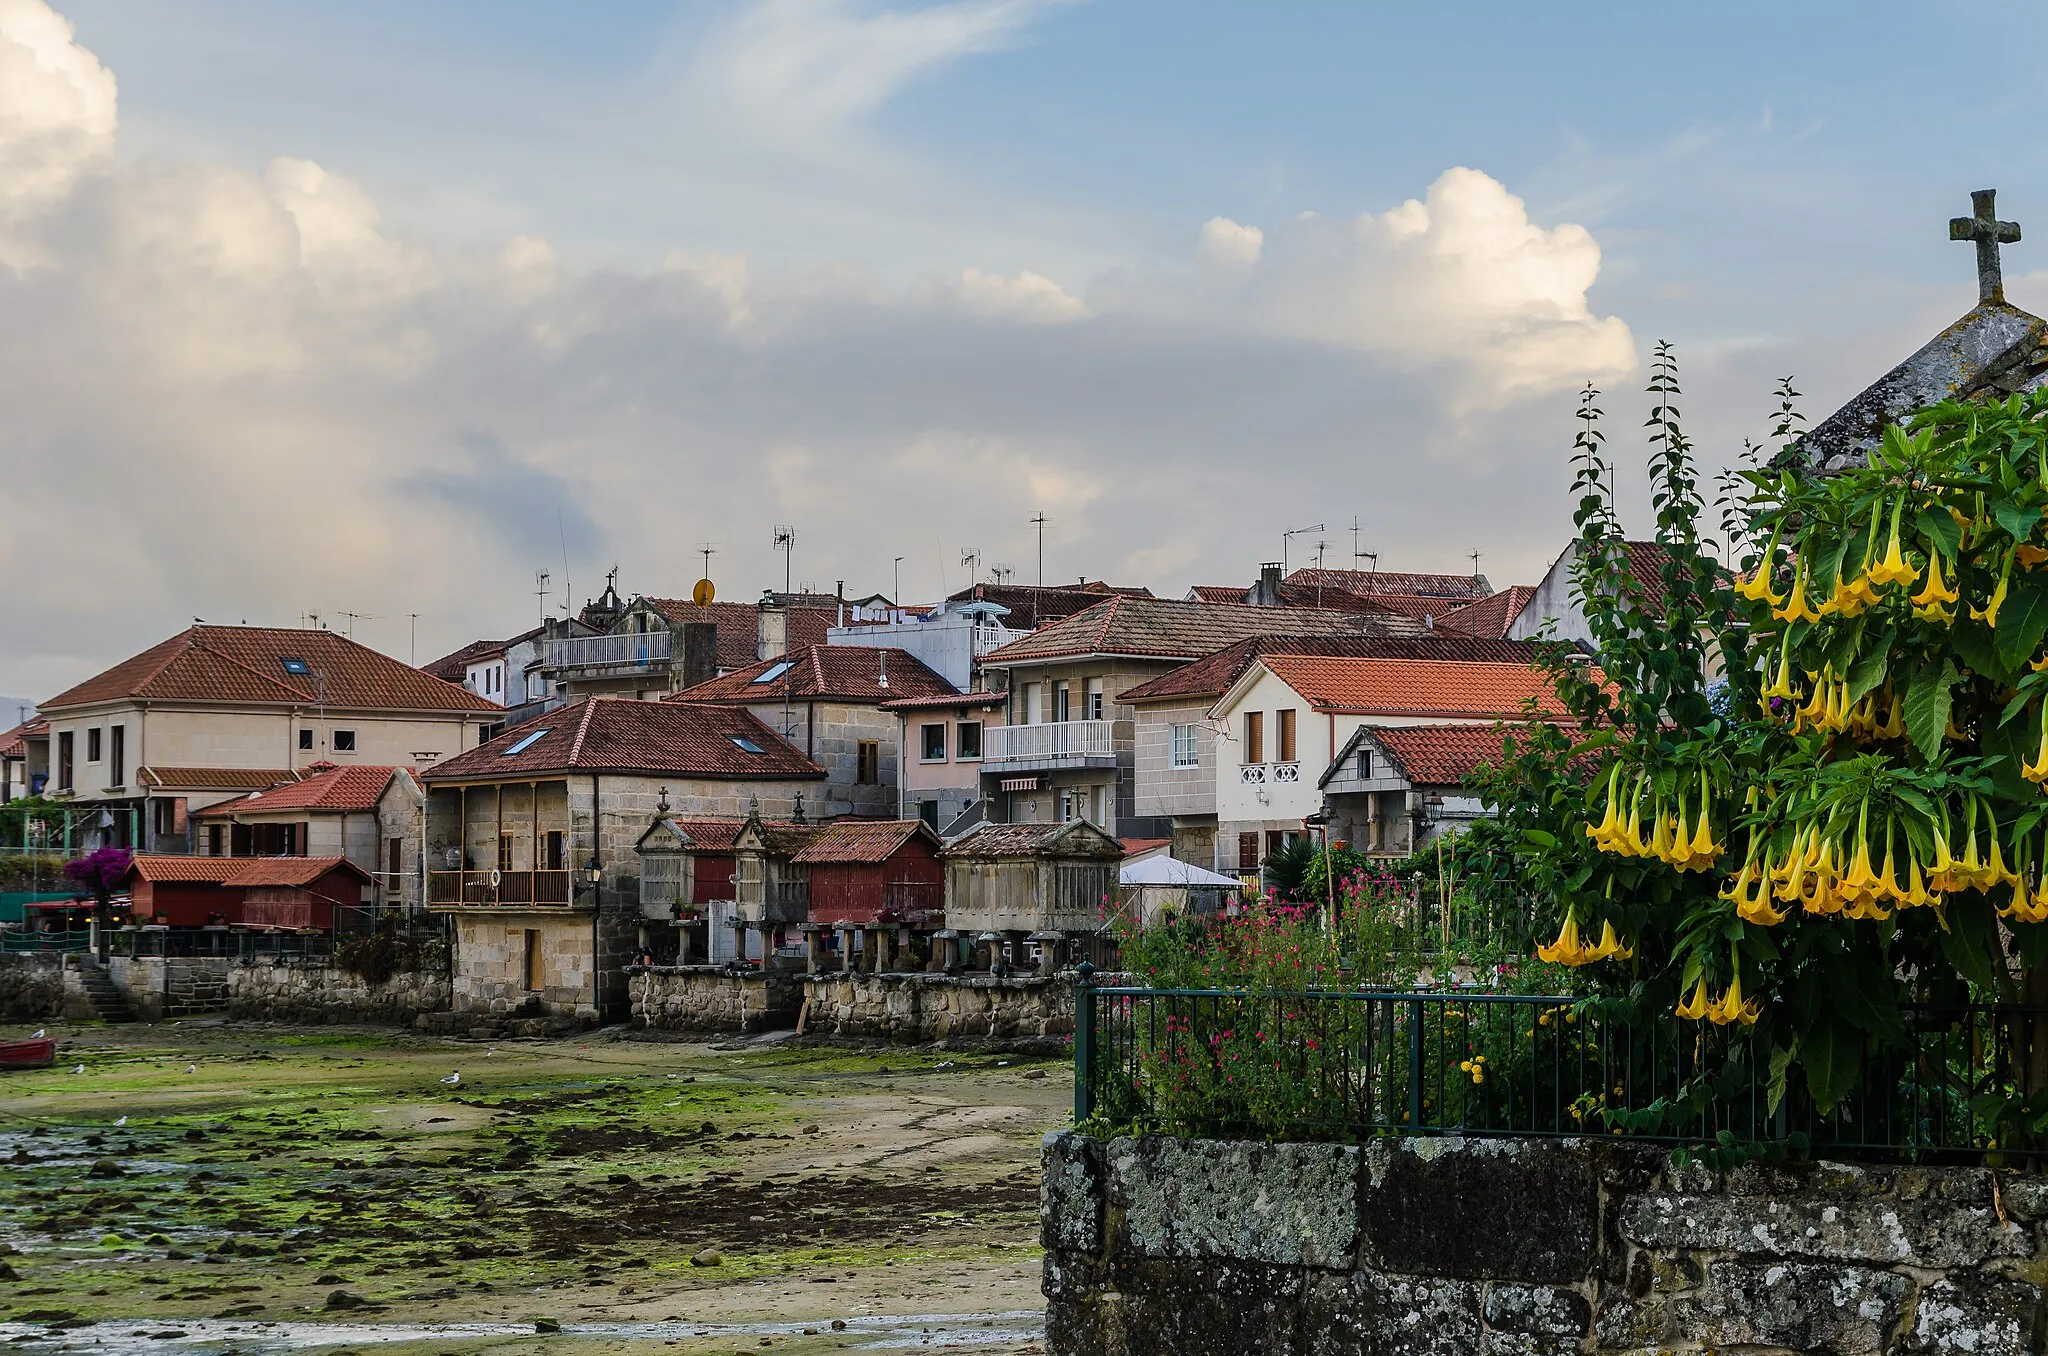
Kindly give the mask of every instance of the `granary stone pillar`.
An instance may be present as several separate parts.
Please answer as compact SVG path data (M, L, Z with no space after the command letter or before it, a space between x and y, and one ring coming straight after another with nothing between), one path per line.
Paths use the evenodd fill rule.
M812 973L822 973L825 968L828 951L826 943L826 931L816 924L806 924L803 929L806 938L808 970Z

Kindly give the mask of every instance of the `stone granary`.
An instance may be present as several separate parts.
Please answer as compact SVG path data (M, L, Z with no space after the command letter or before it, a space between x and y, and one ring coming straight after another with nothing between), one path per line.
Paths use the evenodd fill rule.
M824 782L825 773L742 709L593 696L500 735L473 751L426 771L425 841L428 908L454 915L457 927L453 993L454 1009L604 1019L626 1016L625 966L640 944L643 918L637 845L659 811L706 818L736 816L756 801L788 812Z
M945 923L944 872L938 857L942 840L921 820L847 821L823 827L792 857L792 865L808 871L809 915L802 928L808 935L810 967L814 972L827 969L828 952L836 943L840 969L880 973L903 968L905 956L930 955L925 939Z
M1023 967L1030 944L1036 944L1041 967L1056 965L1063 947L1100 931L1116 889L1124 850L1120 841L1082 819L1055 825L1011 824L986 825L950 843L939 853L946 869L946 929L934 934L943 947L945 969Z

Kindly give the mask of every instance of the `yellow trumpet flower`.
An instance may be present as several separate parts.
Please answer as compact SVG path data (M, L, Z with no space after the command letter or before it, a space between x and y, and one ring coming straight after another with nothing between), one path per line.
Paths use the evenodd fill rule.
M1868 577L1879 585L1905 584L1910 586L1918 578L1918 571L1903 557L1900 524L1905 499L1902 495L1893 511L1887 552L1883 560L1868 570Z
M2044 703L2041 735L2035 763L2029 765L2023 762L2021 770L2023 778L2037 784L2048 783L2048 703Z
M1721 856L1722 846L1713 842L1707 806L1703 799L1698 818L1697 828L1690 846L1690 869L1706 871Z
M1707 1016L1710 1006L1707 991L1706 981L1702 977L1690 998L1679 1005L1675 1010L1675 1015L1688 1020L1701 1020Z
M1770 562L1767 558L1750 576L1739 581L1733 589L1737 595L1751 602L1763 602L1775 609L1781 607L1785 600L1783 596L1772 594L1771 587L1773 570Z
M1972 619L1985 621L1990 628L1996 629L1998 616L2009 589L2012 558L2009 554L2001 571L1993 593L1984 609L1970 608L1970 615Z
M2048 548L2043 548L2027 542L2016 547L2014 556L2022 568L2030 570L2048 559Z
M1618 763L1611 772L1604 818L1597 826L1591 824L1585 825L1585 835L1603 850L1611 851L1615 850L1612 845L1622 830L1619 814L1618 782L1621 768Z
M1595 960L1611 958L1625 960L1632 958L1633 950L1622 943L1618 936L1611 920L1605 920L1603 924L1602 934L1598 943L1592 948Z
M1542 961L1574 967L1590 963L1600 957L1593 954L1594 949L1586 946L1581 942L1575 917L1568 916L1563 924L1558 937L1550 946L1537 946L1537 954Z
M1741 992L1739 972L1732 979L1729 987L1720 1002L1709 1008L1706 1014L1707 1019L1718 1025L1727 1025L1735 1023L1750 1025L1757 1021L1761 1011L1760 1003L1756 1001L1744 1002Z
M1767 712L1770 699L1790 699L1796 696L1796 690L1792 682L1790 669L1791 647L1788 641L1781 646L1781 655L1776 676L1768 686L1762 689L1760 695L1765 700Z
M1931 552L1926 579L1921 591L1908 599L1915 610L1915 615L1921 619L1945 623L1953 619L1953 605L1960 600L1959 591L1942 579L1941 558L1938 552Z
M1814 609L1806 597L1807 564L1802 560L1796 568L1794 577L1785 606L1772 608L1772 616L1780 621L1788 623L1820 621L1822 614Z

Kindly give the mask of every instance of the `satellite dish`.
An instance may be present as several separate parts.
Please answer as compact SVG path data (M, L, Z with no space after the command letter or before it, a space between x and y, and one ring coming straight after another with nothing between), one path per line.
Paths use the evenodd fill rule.
M699 606L708 605L715 599L715 589L713 583L707 578L701 578L692 589L692 601Z

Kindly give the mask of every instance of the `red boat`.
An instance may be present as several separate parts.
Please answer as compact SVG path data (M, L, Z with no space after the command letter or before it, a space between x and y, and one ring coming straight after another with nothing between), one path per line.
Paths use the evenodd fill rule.
M48 1037L0 1042L0 1071L43 1068L51 1066L55 1060L57 1041Z

